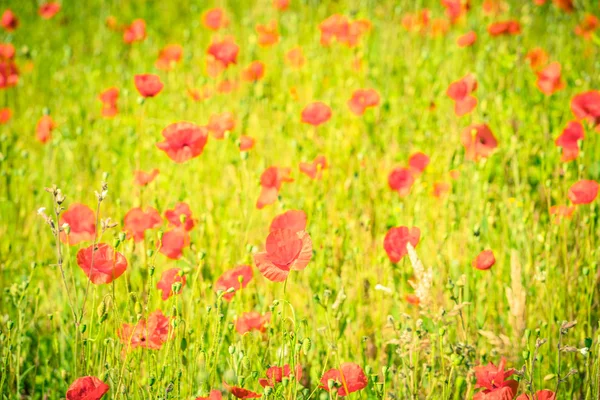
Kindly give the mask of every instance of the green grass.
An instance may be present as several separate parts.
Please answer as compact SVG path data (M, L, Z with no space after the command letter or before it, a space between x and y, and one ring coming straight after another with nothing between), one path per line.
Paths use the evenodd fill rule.
M370 379L367 388L348 397L358 399L471 399L475 392L474 366L507 357L509 368L525 368L519 391L555 389L559 378L575 370L559 387L558 399L597 399L600 391L598 266L599 226L597 201L577 209L572 219L554 225L548 212L551 205L568 203L567 188L580 179L600 180L600 137L588 125L578 160L564 164L554 140L573 117L569 102L576 93L600 88L599 36L586 41L572 32L587 11L599 15L598 1L576 1L576 11L568 15L550 3L539 8L530 1L507 1L508 11L498 16L484 16L480 2L445 36L432 38L403 30L402 16L427 7L435 18L446 18L439 1L293 1L288 12L277 12L267 0L153 2L149 1L64 1L60 13L48 22L38 17L36 1L4 1L0 9L11 8L22 22L14 33L1 32L1 41L14 43L21 74L18 86L0 92L0 106L13 109L13 118L0 129L0 398L62 399L73 380L88 375L99 377L111 387L105 399L193 398L234 383L263 394L258 382L270 365L301 363L305 377L269 394L268 399L327 399L330 395L318 387L323 372L349 361L361 365ZM148 231L145 242L123 241L118 247L130 264L124 275L109 285L92 285L82 311L88 280L76 263L77 246L61 246L67 283L80 322L74 322L56 256L56 244L50 228L36 213L41 206L52 213L52 196L43 189L56 185L66 196L65 206L77 201L94 208L103 179L109 187L98 216L120 223L102 234L98 241L114 244L122 230L123 217L133 206L152 205L162 214L180 200L188 203L198 221L182 259L173 261L160 254L146 254L158 245L158 230ZM252 253L262 251L271 218L289 209L305 210L315 253L304 272L292 272L286 284L267 281L255 267L253 281L229 303L222 301L211 287L223 272L239 264L254 265ZM165 126L178 120L206 124L211 114L233 111L237 127L221 142L210 138L202 155L179 166L155 147ZM413 270L407 256L397 264L389 263L382 240L390 227L419 226L422 238L415 251L433 276L429 307L413 306L405 300ZM138 349L128 352L116 333L123 323L134 323L158 308L175 320L174 337L159 350ZM371 20L373 27L356 48L320 46L318 24L333 13ZM560 61L566 88L548 97L539 91L524 55L535 46L547 50L551 61ZM194 103L185 91L233 78L254 59L266 63L265 79L255 84L240 82L239 90ZM205 53L212 36L232 35L240 47L237 65L216 80L205 74ZM493 155L479 163L466 160L459 136L463 128L473 123L487 123L500 143ZM418 150L430 155L431 163L404 199L387 187L387 174ZM478 106L471 114L458 118L445 92L449 84L470 72L476 75ZM283 184L278 202L257 211L260 174L270 166L292 167L294 182ZM104 24L111 14L123 25L141 17L147 22L147 40L130 46ZM235 317L247 311L273 312L267 332L239 335L234 328ZM164 302L155 286L163 270L182 268L188 280L180 294ZM382 104L357 118L345 105L354 89L376 88ZM166 86L159 95L140 104L132 76L144 72L158 73ZM334 117L316 131L299 120L304 105L316 100L330 104ZM184 46L183 61L171 72L158 71L153 65L160 49L171 42ZM201 25L201 12L214 6L223 6L232 22L223 33L212 33ZM102 119L97 95L112 85L120 88L119 113L114 119ZM270 49L257 46L255 25L278 19L281 41ZM490 22L511 18L521 21L522 35L493 38L485 31ZM331 167L315 182L298 171L298 164L324 153ZM58 125L46 146L35 140L35 123L47 111ZM519 279L510 275L518 266L526 300L523 313L511 315L516 295L506 296ZM143 190L133 184L133 170L160 168L158 179ZM470 262L484 249L493 249L497 262L489 272L474 269ZM286 51L301 45L308 63L298 71L283 62ZM236 140L244 133L258 142L246 157L240 155ZM472 28L479 39L470 49L456 46L456 38ZM452 182L451 194L439 200L430 194L436 181ZM558 352L559 339L565 345L589 351ZM561 323L576 320L578 324L561 335ZM110 299L103 321L97 307ZM359 73L351 65L358 56L364 64ZM448 171L458 168L461 177L451 181ZM391 289L391 294L374 288L379 284ZM537 338L548 341L535 350Z

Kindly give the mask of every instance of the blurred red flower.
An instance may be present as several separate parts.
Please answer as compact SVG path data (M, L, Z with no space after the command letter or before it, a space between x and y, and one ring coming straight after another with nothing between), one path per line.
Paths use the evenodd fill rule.
M5 30L9 32L16 30L19 25L19 21L15 14L10 9L6 9L2 15L0 21L0 23Z
M578 120L586 120L593 124L597 130L600 130L600 91L587 91L574 96L571 101L571 109L573 113Z
M138 347L157 350L161 348L164 343L169 339L170 328L169 327L170 318L165 316L160 309L150 314L147 319L141 319L135 326L130 324L124 323L121 329L117 331L119 339L127 346L126 350L132 350Z
M110 387L98 378L93 376L85 376L75 380L69 387L66 393L66 400L99 400L109 391Z
M257 201L256 206L258 209L262 209L267 205L273 204L277 199L278 194L281 187L284 182L293 182L293 178L291 178L291 168L282 168L271 166L262 173L260 180L261 192Z
M137 42L143 41L146 37L146 22L142 19L137 19L132 22L130 26L126 27L123 35L123 39L125 43L130 44Z
M258 35L258 44L263 47L267 47L276 44L279 40L279 35L277 21L272 19L267 25L258 24L256 27L256 31Z
M139 186L145 186L152 182L157 177L159 173L159 169L153 169L153 170L149 172L141 171L143 170L138 170L134 171L134 183Z
M128 237L133 238L136 243L144 240L145 231L147 230L156 228L161 226L162 222L162 218L157 210L151 207L147 207L145 212L141 207L135 207L128 211L124 217L124 229Z
M413 176L417 176L424 172L424 171L430 162L430 158L425 154L421 152L416 152L410 156L408 162L411 172Z
M252 312L247 312L238 317L235 323L235 328L238 333L242 335L248 332L255 330L261 332L266 332L266 324L270 322L271 318L271 313L269 312L263 315L255 311L250 311Z
M339 369L331 369L324 374L320 380L321 384L320 387L328 391L336 391L338 396L346 396L357 391L364 389L368 383L368 379L361 367L357 364L353 363L342 363ZM334 381L334 388L329 387L330 381Z
M486 158L490 156L497 147L498 143L492 132L486 124L475 124L469 126L464 129L461 135L461 141L465 149L465 155L466 159L477 161L482 158Z
M96 232L96 217L93 211L86 205L77 203L72 203L66 211L61 216L59 223L61 226L68 223L70 231L68 237L64 231L60 231L60 238L62 242L71 246L76 245L83 241L91 241L94 239Z
M572 203L576 205L587 204L591 203L596 199L600 185L596 181L592 180L580 180L571 186L568 192L568 196Z
M366 109L370 107L375 107L379 105L380 101L380 97L376 90L372 89L359 89L354 91L351 98L348 102L348 105L350 109L354 114L359 116L363 115Z
M222 395L220 391L218 390L211 390L209 396L207 397L198 397L194 400L222 400Z
M256 393L244 388L233 386L227 385L229 384L224 383L224 385L229 392L235 397L239 399L261 398L263 396L260 394Z
M414 178L411 169L403 167L399 168L396 168L391 171L388 177L388 184L390 188L398 193L402 198L408 195L414 182Z
M267 369L266 374L266 378L259 378L259 384L263 387L274 387L277 383L281 383L284 377L290 378L292 371L294 374L294 378L296 381L300 381L302 377L302 367L298 365L292 370L289 364L286 364L282 367L274 366Z
M477 38L477 34L473 31L470 31L466 33L457 38L457 45L460 47L467 47L471 46L476 42Z
M554 400L556 399L556 395L553 391L547 390L540 390L536 392L534 398L530 395L526 394L522 394L517 397L516 400Z
M55 2L48 2L43 4L39 7L38 14L44 19L50 19L56 15L60 10L61 9L61 5L59 3Z
M579 141L584 139L584 129L581 123L574 121L570 121L564 129L560 136L555 141L556 146L562 148L562 154L561 161L568 162L577 158L579 153L579 148L578 141Z
M289 210L285 212L274 217L270 225L269 230L270 232L283 229L288 229L294 232L304 231L306 229L307 221L307 217L305 212L301 210Z
M473 260L472 265L475 268L481 270L487 270L491 268L495 264L496 260L492 250L484 250Z
M165 152L167 156L177 163L183 163L202 154L204 148L207 142L208 136L206 128L198 126L189 122L177 122L169 125L161 132L165 140L156 144L157 148Z
M185 285L186 283L186 279L185 275L182 275L181 269L177 268L173 268L167 270L163 272L159 281L156 286L162 293L162 300L166 300L170 297L175 294L179 294ZM178 293L173 292L173 285L179 282L181 283L181 287Z
M521 33L521 27L518 21L513 20L504 21L498 22L493 23L488 26L488 32L491 36L510 35L516 35Z
M220 114L212 114L206 127L206 128L212 135L214 138L219 140L224 138L224 134L228 131L232 131L235 127L235 120L234 115L230 112L224 112Z
M312 179L321 179L322 171L328 168L327 159L322 155L318 155L312 163L304 162L299 163L299 170L303 173L308 176Z
M203 25L209 29L215 31L219 30L228 26L230 22L222 8L215 8L207 10L203 15L202 18Z
M408 254L407 245L409 242L414 248L418 245L420 238L420 229L416 227L410 228L403 226L395 227L389 229L384 239L384 248L391 262L396 263L400 261L404 256Z
M159 53L159 55L155 65L158 69L165 70L171 70L177 63L181 61L183 54L183 47L178 44L171 44L164 47Z
M36 129L36 136L37 140L43 144L47 143L52 137L52 132L56 126L52 118L48 115L43 115L40 119L37 124Z
M100 94L98 97L102 103L102 116L107 118L114 117L118 113L117 102L119 95L119 89L115 87L111 87Z
M216 291L220 290L226 292L228 289L233 288L233 292L224 294L223 298L229 302L235 295L236 291L246 287L253 277L253 272L251 267L247 265L240 265L222 274L217 280L214 286L214 290Z
M77 264L94 284L108 284L122 275L127 268L128 264L126 258L119 252L110 245L104 243L100 243L96 245L93 244L86 248L80 249L77 254Z
M514 380L506 380L515 373L514 369L505 370L506 359L502 358L501 362L497 367L491 362L485 366L477 366L474 368L475 374L477 380L475 388L483 388L485 389L474 396L474 400L497 399L511 399L515 396L519 383Z
M471 112L477 106L477 99L471 95L477 88L477 82L473 74L467 74L466 76L455 82L451 83L447 90L446 94L453 100L455 101L454 111L457 116L462 116Z
M260 80L264 77L265 71L265 64L260 61L254 61L248 65L242 72L242 79L248 82L255 82Z
M561 78L561 65L557 62L552 62L543 69L537 73L537 86L543 93L547 95L551 95L559 90L564 89L565 85Z
M255 139L249 136L243 135L239 137L239 147L240 151L248 151L250 150L254 147L255 143Z
M159 94L162 90L164 86L160 79L159 75L151 74L139 74L134 76L134 81L136 88L141 96L145 98L153 97Z
M169 222L169 226L179 227L183 227L186 231L190 231L194 228L196 220L192 217L192 212L188 204L183 202L178 202L173 209L165 210L165 217Z
M162 237L161 242L160 252L170 259L179 259L182 255L183 249L189 245L189 234L184 229L176 228L171 230L164 233Z
M329 106L322 102L314 102L307 105L303 110L301 114L301 118L302 122L315 126L318 126L326 122L330 119L332 114L331 109Z

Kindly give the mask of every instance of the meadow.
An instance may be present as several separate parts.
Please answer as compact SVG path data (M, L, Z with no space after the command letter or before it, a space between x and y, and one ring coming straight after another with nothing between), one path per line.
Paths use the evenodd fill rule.
M57 2L0 0L0 399L6 399L330 399L600 399L599 287L600 77L600 5L597 0L338 0L224 0L220 1L64 0Z

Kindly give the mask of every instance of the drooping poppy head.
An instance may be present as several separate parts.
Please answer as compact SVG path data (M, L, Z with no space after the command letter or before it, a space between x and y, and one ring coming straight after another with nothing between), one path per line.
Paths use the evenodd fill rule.
M5 124L10 120L12 116L12 112L10 108L2 108L4 109L0 109L0 124Z
M493 23L488 26L488 32L491 36L510 35L517 35L521 33L521 27L519 22L514 20L509 20L503 21Z
M394 227L389 229L384 239L384 248L391 262L396 263L400 261L404 256L408 254L407 245L409 243L416 248L420 239L420 229L416 227L409 228L404 226Z
M303 54L302 48L298 46L290 50L286 53L285 60L287 64L293 68L301 68L305 63L305 58Z
M127 212L124 218L124 229L129 238L133 238L135 242L140 242L144 240L145 231L147 230L156 228L161 226L162 222L162 218L157 210L151 207L147 207L145 211L139 207L135 207Z
M162 90L164 86L160 79L159 75L151 74L139 74L134 76L134 82L137 90L142 97L146 98L155 96L159 94Z
M565 85L561 78L561 65L557 62L552 62L543 69L537 73L537 86L543 94L550 95L564 88Z
M181 228L176 228L171 230L164 233L161 240L160 252L170 259L178 259L182 256L184 248L188 246L190 241L188 232Z
M491 268L495 264L496 260L492 250L484 250L473 260L472 265L475 268L481 270L487 270Z
M574 96L571 101L571 109L576 118L580 120L585 120L591 122L597 129L600 125L600 91L593 90L581 93Z
M214 286L214 290L226 292L230 289L234 289L233 292L223 294L223 298L228 301L231 301L237 290L245 288L252 279L253 275L252 268L247 265L240 265L224 273L219 277Z
M461 141L465 149L465 156L467 159L476 161L482 158L486 158L490 156L498 145L498 143L492 132L486 124L474 124L464 129L461 135Z
M274 217L270 225L269 231L271 232L277 230L286 229L290 230L294 232L304 231L306 229L307 221L307 216L305 212L301 210L289 210L275 217Z
M564 129L560 136L555 141L556 146L562 148L562 154L561 161L568 162L577 158L579 153L579 148L578 141L583 140L584 138L584 129L581 123L576 121L570 121Z
M212 114L206 127L206 128L211 134L214 138L219 140L224 138L225 132L232 131L235 127L235 120L234 115L230 112L224 112L220 114Z
M411 155L408 162L411 172L414 176L418 176L419 174L423 173L426 168L430 162L430 158L425 154L421 152L418 152Z
M188 204L183 202L178 202L173 209L165 210L165 218L169 221L169 225L171 226L184 228L186 231L190 231L194 228L196 220L193 217L192 212Z
M277 199L278 194L281 187L284 182L293 182L293 178L291 178L291 168L282 168L271 166L263 172L260 179L261 191L256 204L257 209L261 209L268 205L273 204Z
M359 116L363 115L366 109L370 107L375 107L379 105L380 101L380 97L376 90L372 89L359 89L354 91L351 98L348 102L348 105L350 109L354 114Z
M238 317L235 323L235 328L238 333L242 335L248 332L254 331L265 332L266 330L266 325L270 322L271 318L271 313L269 312L263 315L255 311L250 311L252 312L247 312Z
M211 390L209 396L207 397L203 397L201 396L196 398L195 400L222 400L222 393L218 390Z
M284 377L291 378L292 370L289 364L286 364L282 367L274 366L267 369L266 374L265 374L267 378L259 378L259 384L263 387L275 387L276 384L281 383ZM293 372L294 374L294 378L296 381L300 381L302 377L302 368L300 365L296 365Z
M183 163L202 154L204 148L207 142L208 134L207 129L189 122L177 122L169 125L161 132L165 140L156 144L157 148L165 152L169 158L177 163Z
M77 254L77 264L88 277L93 284L108 284L122 275L125 271L128 264L126 258L121 253L116 251L113 247L105 243L100 243L96 245L93 244L86 248L80 249Z
M50 19L53 17L60 11L61 7L59 3L55 2L48 2L41 5L38 10L39 15L44 19Z
M541 48L537 47L529 51L526 56L526 59L532 69L536 71L546 65L548 60L548 56L546 52Z
M477 106L477 99L471 95L477 88L477 82L473 74L467 74L466 76L455 82L451 83L447 90L446 94L453 100L455 101L454 111L457 116L462 116L471 112Z
M246 135L242 135L239 139L239 147L240 151L248 151L252 149L254 147L255 143L255 139L252 137Z
M574 205L589 204L595 200L597 196L600 185L596 181L592 180L580 180L571 186L568 192L568 196L571 201Z
M130 44L143 41L146 37L146 22L142 19L135 19L131 24L131 25L126 28L123 34L123 39L125 43Z
M245 399L260 398L263 396L260 394L256 393L244 388L235 386L231 386L223 382L223 384L228 391L236 398L241 399Z
M132 350L138 347L157 350L161 348L164 343L168 340L171 332L170 325L170 318L165 316L160 309L150 314L147 320L141 319L135 326L130 324L123 324L122 328L117 332L120 339L126 346L126 350Z
M301 114L301 118L302 122L315 126L321 125L328 121L331 117L332 113L331 108L323 102L314 102L307 105L303 110Z
M352 363L342 363L339 369L331 369L324 374L320 380L321 384L320 387L328 391L335 391L340 396L345 396L363 389L368 385L368 379L363 370L358 364Z
M99 99L102 103L102 116L106 118L110 118L115 116L118 113L117 102L119 95L119 89L115 87L111 87L103 92L98 96Z
M10 9L6 9L2 15L1 20L0 18L0 23L5 30L9 32L16 30L19 25L19 21L15 14Z
M181 293L181 289L182 290L186 283L186 277L182 273L181 269L177 268L173 268L167 270L163 272L159 281L156 286L162 293L162 299L166 300L173 295ZM176 283L180 283L179 289L178 293L174 291L174 286Z
M249 82L256 82L260 80L264 77L265 71L265 64L260 61L254 61L248 65L242 72L242 80Z
M109 391L110 387L98 378L93 376L85 376L75 380L69 387L66 393L66 400L99 400Z
M477 35L474 31L470 31L466 33L457 38L457 45L460 47L469 47L473 45L476 41L477 39Z
M157 177L159 173L159 169L153 169L153 170L149 172L141 171L143 170L138 170L134 171L134 183L139 186L146 186L153 181Z
M276 44L279 40L279 35L277 21L272 19L269 23L264 25L260 24L256 25L256 31L258 35L258 44L263 47L267 47Z
M402 167L403 168L396 168L391 171L388 177L388 184L390 188L398 193L402 198L408 195L414 182L414 178L411 169Z
M222 8L213 8L205 11L202 17L202 21L204 26L209 29L215 31L219 30L228 26L230 22L225 12Z
M522 394L517 397L516 400L555 400L556 396L555 392L548 390L540 390L535 393L535 398L530 395L526 394Z
M286 280L291 270L304 270L312 258L312 241L309 234L305 230L295 231L291 229L276 229L271 231L267 237L265 245L265 251L254 254L254 261L261 274L271 281L278 282L282 282Z
M67 224L69 225L69 234L67 235L65 231L61 231L60 236L61 241L71 246L76 245L83 241L91 241L94 239L96 232L96 217L93 211L88 206L77 203L72 203L66 211L62 214L59 222L60 226Z
M178 44L171 44L164 47L159 53L159 55L155 65L158 69L165 70L170 70L179 62L180 62L183 56L183 47Z
M56 126L52 118L48 115L43 115L40 119L37 124L36 129L36 139L43 144L47 143L52 137L52 132Z
M594 33L600 26L600 20L595 16L591 14L586 14L584 18L581 22L575 29L575 33L580 36L587 40L591 39Z
M214 59L222 64L223 68L227 68L228 66L237 62L237 58L239 50L239 46L236 44L232 38L225 38L224 40L212 42L207 51L207 54L213 57Z
M320 179L322 175L322 171L328 168L327 161L324 155L318 155L312 163L302 162L298 165L301 172L308 176L312 179Z
M486 394L493 392L497 395L496 399L511 399L515 396L519 383L514 380L506 380L515 373L514 369L505 370L506 359L502 358L499 366L495 366L491 361L488 365L482 366L477 366L474 368L475 374L477 380L475 388L485 388L481 393ZM487 396L482 398L488 398Z

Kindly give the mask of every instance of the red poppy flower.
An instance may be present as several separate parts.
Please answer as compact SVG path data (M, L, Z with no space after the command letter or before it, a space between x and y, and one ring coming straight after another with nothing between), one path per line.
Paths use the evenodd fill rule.
M230 22L226 15L224 10L220 8L214 8L209 10L208 10L203 14L202 21L204 26L209 29L215 31L219 30L228 26Z
M253 275L252 268L247 265L240 265L224 273L219 277L214 286L214 290L216 291L220 290L226 292L228 289L233 288L233 292L224 294L223 298L229 302L234 296L237 290L245 288L252 279Z
M416 176L424 172L425 168L429 165L430 159L427 155L421 152L418 152L411 155L408 162L410 168L413 175Z
M328 168L327 159L322 155L318 155L312 163L302 162L298 165L301 172L308 176L312 179L321 179L322 171Z
M553 0L554 4L559 8L564 11L568 13L572 12L576 9L575 8L573 0Z
M550 207L549 211L550 215L554 216L553 222L556 224L560 223L561 219L570 219L575 211L576 207L575 206L559 205L555 205Z
M486 124L474 124L464 129L461 135L461 140L466 152L465 157L470 160L478 160L481 158L487 158L492 154L498 143L492 132Z
M272 221L270 225L269 231L271 232L277 230L287 229L296 232L304 231L306 229L307 221L307 217L305 212L301 210L289 210L275 217Z
M266 378L259 378L259 384L263 387L274 387L277 383L281 383L284 377L288 378L292 375L292 370L289 364L286 364L282 367L274 366L267 369L266 374ZM302 376L302 368L299 364L294 369L294 378L296 381L300 381Z
M546 95L550 95L564 88L565 86L564 82L561 79L561 65L557 62L553 62L537 73L537 85L540 90Z
M326 122L330 119L332 114L331 109L329 106L322 102L314 102L307 105L303 110L301 114L301 118L302 122L315 126L318 126Z
M394 168L390 173L388 177L388 184L390 188L398 193L402 198L408 195L414 182L414 178L410 168Z
M155 65L158 69L165 70L169 70L173 68L177 63L181 61L183 54L183 47L178 44L170 44L163 48L160 52L157 60Z
M128 265L126 258L122 254L118 252L111 246L105 243L101 243L96 245L90 245L89 247L79 250L77 254L77 264L94 284L108 284L122 275L125 271Z
M475 43L477 39L477 35L474 31L470 31L465 34L458 37L457 41L457 45L460 47L467 47L471 46Z
M441 0L441 4L446 8L446 13L452 23L456 23L460 17L466 13L468 9L468 3L461 0Z
M537 70L546 65L548 60L548 55L543 49L539 48L534 48L527 53L526 58L530 66L533 70Z
M176 227L183 227L186 231L190 231L194 228L196 220L192 217L192 212L188 204L183 202L178 202L173 209L170 209L165 212L165 217L169 222L170 225Z
M88 206L77 203L72 203L66 211L61 216L59 224L62 226L64 224L68 224L70 231L68 237L63 230L60 234L60 238L63 243L66 243L72 246L78 244L83 241L91 241L94 239L96 232L96 217L93 211Z
M417 32L424 32L428 26L430 21L430 13L428 9L423 9L416 13L412 14L406 14L402 19L402 24L404 28L408 31Z
M14 59L16 51L13 45L9 43L0 43L0 59L6 60L10 60Z
M135 326L130 324L123 324L122 328L118 331L118 336L123 343L127 345L127 350L132 350L139 347L157 350L161 348L164 343L169 339L170 327L169 328L170 318L165 316L160 309L150 314L147 320L141 319Z
M303 270L308 264L312 257L312 242L308 233L304 230L296 231L289 229L276 229L271 231L267 237L265 245L265 251L254 254L255 263L260 272L268 279L275 282L281 282L286 280L291 270Z
M510 35L515 35L520 34L521 30L521 26L520 26L519 22L513 20L504 21L498 22L493 23L488 26L488 32L491 36Z
M223 80L217 85L217 89L218 93L223 94L230 93L237 89L239 86L239 82L235 80Z
M384 239L384 248L391 262L396 263L400 261L404 256L408 254L407 245L409 242L414 248L418 245L420 238L420 229L416 227L410 228L403 226L399 227L394 227L389 229Z
M202 154L204 148L207 142L208 134L206 129L189 122L179 122L168 125L162 132L165 141L156 144L157 148L165 152L171 159L177 163L183 163Z
M418 296L414 294L407 294L405 297L406 302L413 305L418 305L420 304L420 300Z
M211 87L208 86L204 86L203 88L197 89L188 88L188 93L193 100L196 101L201 101L209 99L213 95L214 91Z
M261 209L268 205L273 204L277 199L278 194L281 187L284 182L293 182L293 178L291 178L291 168L281 168L272 166L266 169L262 174L260 180L261 188L261 192L257 201L256 208Z
M260 398L262 397L262 395L251 391L247 389L239 387L227 385L229 384L223 383L226 389L235 397L239 399L243 399Z
M242 135L239 139L239 147L240 151L248 151L252 149L254 147L255 143L255 139L249 136Z
M342 363L339 369L331 369L324 374L320 380L321 384L320 387L328 391L336 390L339 396L346 396L357 391L364 389L368 383L368 379L363 370L358 364L352 363ZM335 381L335 388L329 388L329 381Z
M56 125L52 119L49 115L45 115L40 118L37 124L36 129L36 136L37 140L44 144L48 142L52 136L52 132Z
M205 126L215 139L223 139L226 131L232 131L235 127L235 118L231 112L223 112L225 113L211 115L207 126Z
M66 400L99 400L109 391L110 387L98 378L93 376L85 376L75 380L69 387L66 394Z
M590 122L595 126L597 130L600 129L600 91L588 91L575 95L571 101L571 109L576 118L580 120L585 120Z
M137 19L132 22L130 26L126 28L123 35L123 39L125 43L130 44L137 42L143 41L146 37L146 22L142 19Z
M267 47L276 44L279 40L279 34L278 30L277 21L273 20L266 25L258 24L256 27L256 31L258 35L258 44L263 47Z
M14 87L18 83L19 77L19 72L17 67L15 63L12 59L14 56L14 47L8 45L4 45L1 50L2 50L3 57L0 57L0 89L4 89L10 87ZM12 57L8 58L4 57L6 55L10 53L12 47Z
M480 400L491 398L489 394L493 392L497 392L499 397L492 397L498 399L511 399L515 396L518 386L518 382L514 380L506 380L515 373L514 369L505 370L506 359L502 358L500 365L496 367L491 361L487 366L477 366L474 368L477 381L475 388L486 388L481 392L477 393L474 398Z
M475 268L481 270L487 270L491 268L496 262L495 257L492 250L484 250L473 260L472 265Z
M462 116L471 112L477 106L477 99L471 95L477 88L477 82L475 78L472 74L467 74L466 76L455 82L451 83L447 90L446 94L455 101L454 111L457 116Z
M348 105L350 109L354 114L359 116L363 115L366 109L370 107L378 106L380 102L380 98L378 93L373 89L359 89L354 91L351 98L348 102Z
M561 134L555 141L556 146L562 148L562 154L561 161L566 162L574 160L578 157L579 151L578 141L583 140L584 138L584 129L581 123L574 121L570 121Z
M321 36L320 41L322 45L327 46L331 44L334 39L340 42L343 42L349 28L349 22L348 18L342 15L338 14L334 14L329 17L322 22L319 26L319 30L321 31Z
M161 226L162 222L161 216L157 210L151 207L147 207L146 211L144 211L139 207L135 207L128 211L124 218L124 229L127 233L127 237L132 237L136 243L144 240L144 235L146 230L153 229Z
M258 312L252 311L243 314L236 320L235 324L235 328L238 333L242 335L255 330L261 332L261 333L266 331L266 324L270 322L271 318L271 313L267 312L264 316Z
M300 68L305 64L305 60L302 49L301 47L295 47L287 52L285 56L285 60L287 64L294 68Z
M19 21L15 14L9 9L8 9L3 12L0 22L2 26L6 31L11 32L15 30L19 25Z
M592 180L580 180L571 186L568 192L568 196L572 203L576 205L584 204L588 204L592 202L596 199L600 185L596 181Z
M260 80L264 77L265 71L265 64L259 61L254 61L247 66L242 72L242 79L249 82L255 82Z
M600 25L600 20L595 16L591 14L586 14L584 18L580 24L575 28L575 33L580 36L586 39L591 39L595 31Z
M115 87L111 87L100 94L99 98L102 103L102 116L107 118L114 117L118 113L117 102L119 95L119 89Z
M211 390L209 396L207 397L198 397L194 400L222 400L222 395L220 391L218 390Z
M186 277L181 274L181 269L177 268L173 268L167 270L162 273L161 278L157 284L157 289L161 290L162 294L162 299L166 300L173 295L181 293L181 289L185 286L186 282ZM175 293L173 290L173 285L179 282L181 283L181 288L179 292Z
M145 186L152 182L157 177L159 173L159 169L153 169L153 170L149 172L141 171L143 170L138 170L134 171L134 183L139 186Z
M288 9L290 2L290 0L273 0L273 7L276 9L280 11L284 11Z
M164 86L160 79L159 75L151 74L139 74L134 76L134 81L136 88L141 96L145 98L153 97L159 94L162 90Z
M516 400L555 400L556 396L554 392L549 390L540 390L535 393L535 397L533 397L527 394L522 394L517 397Z
M5 124L10 120L12 116L12 112L10 108L2 108L4 109L0 109L0 124Z
M49 2L40 6L38 12L40 16L44 19L50 19L53 17L60 11L61 7L59 3L53 2Z
M161 242L160 252L170 259L179 259L182 255L183 249L189 245L189 234L184 229L178 228L165 232L163 235Z
M432 193L434 197L439 198L443 197L445 195L451 190L451 186L450 183L444 182L436 182L434 185Z
M227 38L220 41L213 42L209 47L206 53L211 56L216 60L220 62L225 69L230 65L236 63L239 50L239 46L234 42L232 38Z

